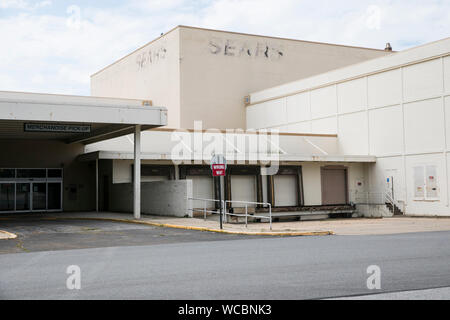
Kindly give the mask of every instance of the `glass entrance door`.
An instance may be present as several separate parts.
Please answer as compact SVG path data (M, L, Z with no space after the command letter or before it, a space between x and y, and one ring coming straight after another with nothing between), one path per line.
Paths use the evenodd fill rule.
M63 171L61 168L47 169L4 169L0 168L0 214L15 212L43 212L48 211L55 212L62 211L63 205Z
M32 211L45 211L47 206L47 186L45 182L33 182L32 185Z
M49 211L52 210L62 210L62 183L60 182L50 182L48 183L47 192L47 208Z
M30 211L31 209L31 184L29 183L16 183L16 211Z
M13 183L0 183L0 212L7 212L14 211L15 207L15 184Z

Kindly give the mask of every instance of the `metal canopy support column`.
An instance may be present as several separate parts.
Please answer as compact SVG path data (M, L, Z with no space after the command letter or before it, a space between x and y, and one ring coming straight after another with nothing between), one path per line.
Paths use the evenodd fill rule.
M99 212L99 160L97 157L96 162L96 212Z
M141 219L141 125L135 125L134 142L134 194L133 192L134 198L134 219Z

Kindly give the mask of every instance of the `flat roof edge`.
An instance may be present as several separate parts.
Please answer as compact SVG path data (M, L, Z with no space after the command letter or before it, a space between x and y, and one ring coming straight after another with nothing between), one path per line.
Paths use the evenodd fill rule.
M60 94L29 92L13 91L0 91L0 102L7 103L27 103L38 104L57 105L88 106L111 107L118 107L143 109L146 108L156 110L162 110L166 111L167 107L157 106L147 106L143 104L150 100L146 100L117 98L111 97L89 96L66 95Z
M371 48L367 47L347 45L325 42L313 41L298 39L282 37L273 36L269 36L258 34L246 33L242 32L230 31L223 30L198 27L182 25L176 27L179 28L185 28L190 29L207 31L224 33L240 35L256 37L273 39L299 42L313 44L325 45L343 47L357 49L369 50L382 52L386 52L386 54L397 52L395 51L387 51L383 49Z
M321 155L288 155L286 156L281 156L277 161L282 163L291 162L332 162L375 163L377 159L375 156L347 155L327 155L329 156ZM132 160L134 156L133 152L110 151L104 150L89 152L78 157L84 161L88 161L98 159L121 160ZM187 161L204 160L200 156L189 159L172 159L170 154L158 153L149 153L141 152L141 160L168 161ZM272 159L267 158L267 159L262 158L260 161L264 161L265 162Z

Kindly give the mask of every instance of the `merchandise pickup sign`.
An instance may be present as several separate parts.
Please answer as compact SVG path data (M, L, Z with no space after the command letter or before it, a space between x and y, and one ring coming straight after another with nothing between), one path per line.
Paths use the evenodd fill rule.
M221 176L225 176L226 169L226 165L224 164L213 164L212 166L213 176L216 177Z
M91 125L66 124L44 123L24 123L24 132L44 132L67 133L91 133Z

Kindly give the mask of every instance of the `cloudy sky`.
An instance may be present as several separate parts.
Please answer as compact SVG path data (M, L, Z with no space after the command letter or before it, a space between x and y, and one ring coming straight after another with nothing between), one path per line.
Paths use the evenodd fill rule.
M231 0L31 0L0 0L0 90L44 92L89 95L89 83L90 75L178 24L240 32L378 48L384 48L385 42L390 42L395 50L401 50L450 36L450 0Z

